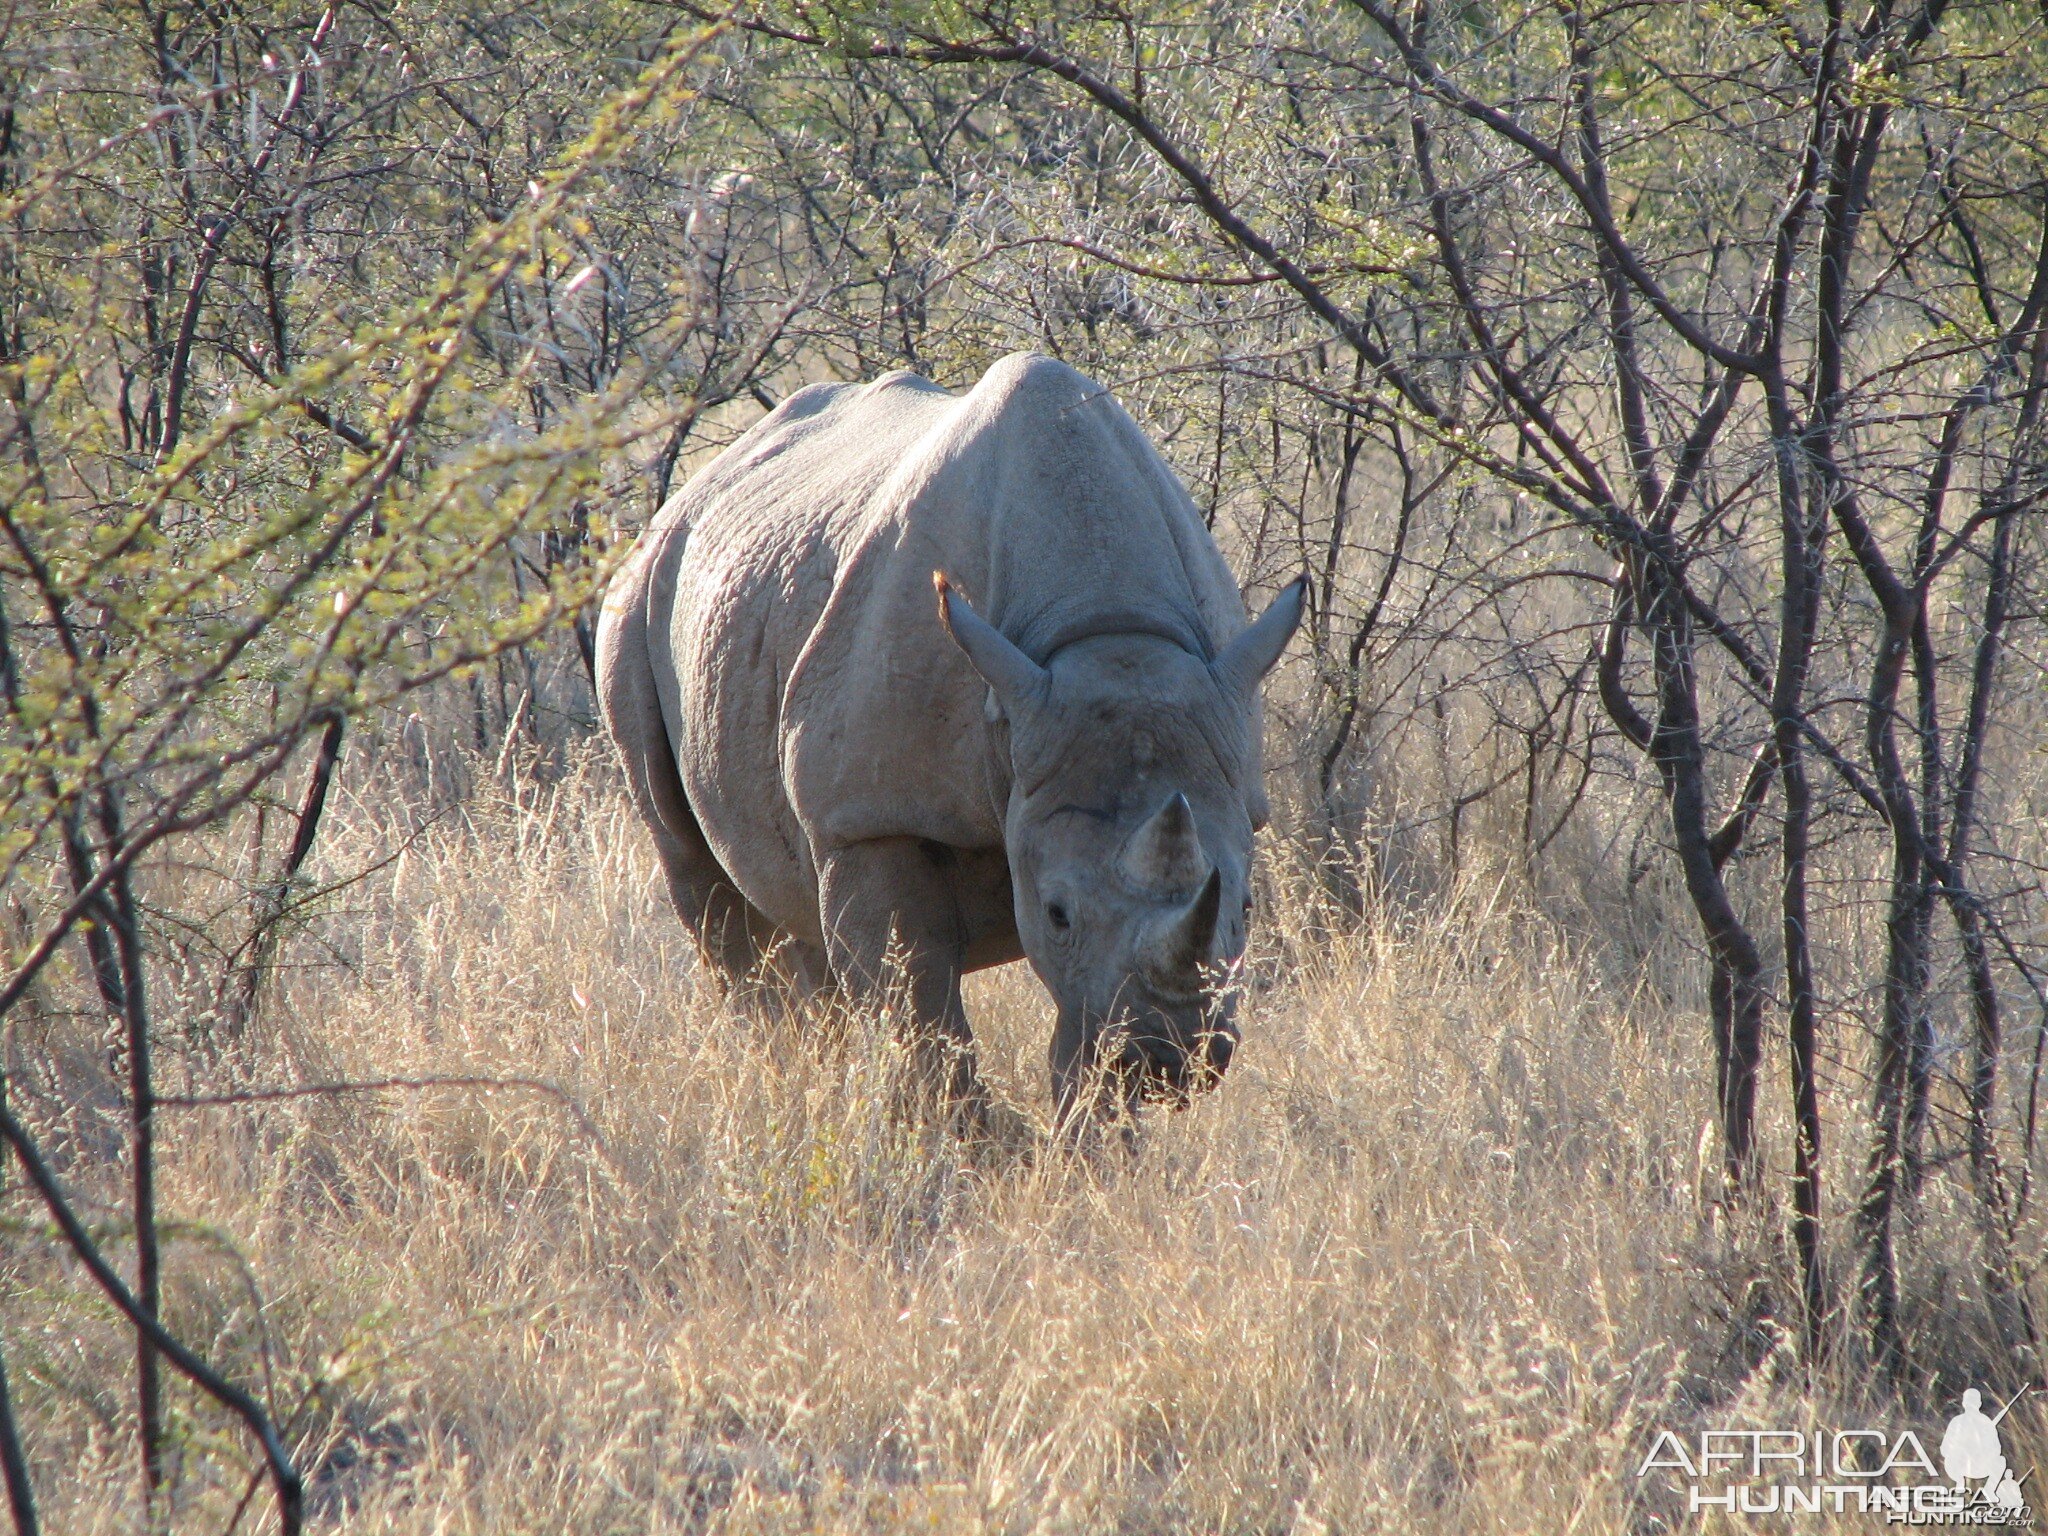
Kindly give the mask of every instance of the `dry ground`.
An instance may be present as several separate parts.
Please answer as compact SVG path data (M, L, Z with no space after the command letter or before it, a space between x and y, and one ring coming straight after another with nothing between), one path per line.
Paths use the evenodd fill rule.
M264 1391L300 1437L317 1528L371 1532L884 1531L1647 1531L1672 1528L1669 1495L1632 1475L1656 1428L1876 1421L1938 1431L1948 1377L1910 1408L1877 1405L1853 1388L1855 1361L1803 1386L1758 1302L1785 1281L1770 1232L1719 1221L1705 1198L1703 1030L1697 1016L1616 986L1539 918L1481 890L1355 936L1318 936L1303 898L1271 899L1241 1059L1221 1093L1149 1126L1138 1154L1036 1156L1028 1133L977 1159L895 1111L897 1057L874 1019L824 1031L745 1021L703 994L624 801L599 775L578 774L552 789L488 790L407 841L396 796L343 805L324 856L329 874L378 866L297 937L265 1031L230 1068L257 1083L468 1074L559 1082L586 1117L538 1089L419 1088L167 1115L172 1319ZM121 1338L98 1303L16 1223L1 1280L7 1354L55 1532L137 1529ZM48 1018L14 1041L32 1107L84 1186L95 1184L95 1055ZM971 999L993 1080L1022 1116L1043 1123L1046 1002L1016 966L976 980ZM247 1448L179 1395L178 1530L217 1531L246 1486ZM1937 1185L1923 1216L1920 1339L1962 1371L1980 1347L1943 1305L1969 1260ZM1875 1529L1874 1521L1806 1519L1778 1529ZM269 1528L259 1497L240 1528ZM102 1229L125 1252L112 1203Z

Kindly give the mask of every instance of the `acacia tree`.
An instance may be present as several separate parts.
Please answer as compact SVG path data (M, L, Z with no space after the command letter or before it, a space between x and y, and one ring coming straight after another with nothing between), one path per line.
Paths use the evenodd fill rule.
M5 121L0 264L0 880L15 920L0 973L0 1020L37 1001L73 958L118 1034L126 1088L129 1276L76 1213L64 1151L0 1085L0 1130L65 1246L136 1334L136 1414L145 1514L155 1520L166 1480L164 1365L241 1421L258 1445L285 1532L298 1528L302 1493L284 1413L178 1339L162 1322L154 1125L162 985L151 918L176 852L245 810L317 743L283 865L287 882L306 858L346 723L517 650L587 610L608 561L526 558L563 537L608 542L595 506L630 493L617 468L701 409L703 381L759 368L774 332L748 337L701 283L669 284L577 391L520 432L505 427L561 369L565 329L605 336L571 280L538 321L516 304L563 269L600 270L587 254L609 171L689 112L718 33L692 26L658 41L624 85L593 104L524 182L413 285L303 305L295 294L337 263L327 171L350 150L345 125L387 108L337 89L374 49L375 23L353 37L332 7L304 25L264 31L209 19L201 47L157 15L149 37L162 74L143 95L15 91ZM34 1529L33 1491L0 1376L0 1456L19 1528ZM616 279L590 296L598 310L618 299Z

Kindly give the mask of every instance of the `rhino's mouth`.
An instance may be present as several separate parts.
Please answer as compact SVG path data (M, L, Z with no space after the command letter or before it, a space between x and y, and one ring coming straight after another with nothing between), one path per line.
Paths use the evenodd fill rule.
M1181 1107L1198 1095L1219 1086L1237 1047L1235 1033L1225 1028L1201 1031L1192 1045L1156 1035L1126 1034L1113 1058L1106 1062L1109 1070L1122 1077L1139 1099Z

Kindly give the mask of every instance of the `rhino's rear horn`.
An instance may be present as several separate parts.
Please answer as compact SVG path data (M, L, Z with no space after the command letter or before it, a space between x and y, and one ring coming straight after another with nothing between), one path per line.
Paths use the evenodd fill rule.
M1208 868L1191 808L1184 794L1178 793L1133 833L1121 856L1125 874L1142 888L1160 891L1187 890L1200 881Z
M1140 958L1149 980L1160 990L1178 996L1199 991L1202 966L1209 961L1220 912L1221 894L1221 870L1212 870L1206 883L1188 905L1162 922L1149 936Z

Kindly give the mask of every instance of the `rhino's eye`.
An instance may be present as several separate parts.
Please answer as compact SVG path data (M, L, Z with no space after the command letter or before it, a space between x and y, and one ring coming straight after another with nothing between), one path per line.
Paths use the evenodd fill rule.
M1065 906L1059 902L1054 901L1047 904L1045 910L1047 919L1055 930L1066 931L1071 925L1070 916Z

